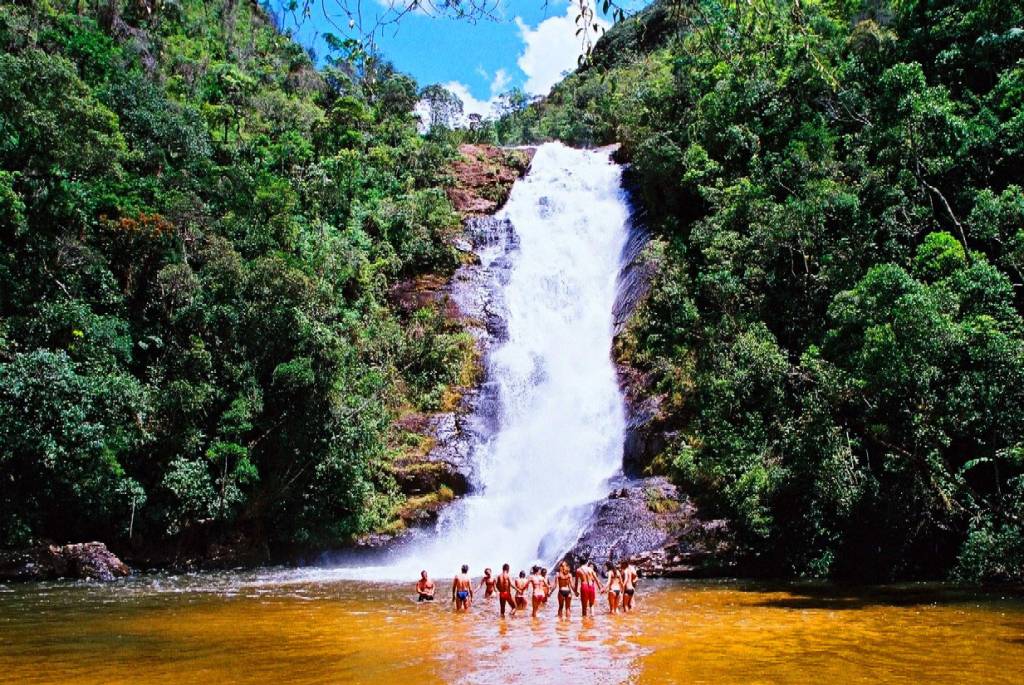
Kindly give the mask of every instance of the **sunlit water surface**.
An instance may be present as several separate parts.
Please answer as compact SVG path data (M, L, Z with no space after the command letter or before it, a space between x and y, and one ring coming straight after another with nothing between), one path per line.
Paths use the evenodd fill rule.
M62 584L0 586L0 681L16 683L384 683L515 683L519 682L636 683L1019 683L1024 682L1024 603L1020 596L969 593L930 585L860 590L812 586L763 586L732 583L645 582L634 614L610 616L603 610L593 619L557 620L553 605L537 621L525 616L501 621L494 602L479 601L469 615L454 615L446 601L424 606L413 602L408 587L348 581L310 581L294 575L257 572L138 578L114 585Z

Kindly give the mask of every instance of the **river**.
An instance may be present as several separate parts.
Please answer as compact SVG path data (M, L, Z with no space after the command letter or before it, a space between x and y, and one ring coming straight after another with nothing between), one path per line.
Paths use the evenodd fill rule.
M604 607L591 619L558 620L552 606L537 620L524 616L500 620L494 601L479 601L468 615L453 615L450 603L416 604L410 585L340 580L308 581L303 573L262 571L133 578L116 584L61 583L0 586L0 681L14 683L135 683L169 685L185 683L513 683L518 682L647 683L1021 683L1024 670L1024 598L922 585L858 589L818 585L767 586L734 582L644 581L634 614L611 616Z

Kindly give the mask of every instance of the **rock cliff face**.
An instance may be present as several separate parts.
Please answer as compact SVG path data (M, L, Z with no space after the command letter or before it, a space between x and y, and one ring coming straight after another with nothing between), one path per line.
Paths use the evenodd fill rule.
M410 312L420 307L434 306L473 337L477 352L477 370L471 382L453 390L448 410L432 414L410 413L400 419L395 428L416 444L392 462L392 471L406 501L396 513L397 519L390 530L364 538L362 545L381 546L404 534L407 530L434 522L440 511L455 498L471 491L477 483L472 448L497 429L496 391L483 377L487 354L494 345L506 339L505 312L500 285L507 277L511 264L507 256L519 246L511 223L490 216L504 204L515 181L526 173L535 150L529 148L512 150L480 145L460 146L461 158L451 166L455 184L447 191L455 208L463 216L464 230L455 245L464 254L463 265L449 278L429 276L397 284L390 293L401 308Z
M102 543L96 542L62 545L44 545L20 551L0 553L0 581L26 581L53 580L62 578L110 581L130 574L130 569Z
M656 266L649 260L646 249L651 238L645 228L643 212L634 207L630 228L630 237L624 250L613 314L615 338L614 352L618 376L624 397L626 420L623 450L623 481L614 488L606 500L597 504L590 522L566 557L574 565L589 559L602 568L608 562L631 561L644 575L684 577L727 574L732 570L731 537L726 521L704 519L693 501L681 493L662 476L651 473L655 460L669 445L676 433L664 419L661 410L663 399L653 386L651 375L632 366L622 353L621 339L631 318L647 297Z

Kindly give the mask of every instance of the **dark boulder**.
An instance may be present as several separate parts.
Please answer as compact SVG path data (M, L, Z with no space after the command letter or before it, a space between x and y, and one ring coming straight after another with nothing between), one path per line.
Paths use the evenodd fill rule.
M631 561L645 576L691 577L705 575L720 575L730 572L732 544L726 524L719 520L701 520L692 501L681 496L676 487L662 477L629 481L626 485L611 492L607 499L598 504L585 531L565 557L574 567L587 560L592 560L601 570L607 562Z
M51 545L42 545L24 550L9 552L0 552L0 581L27 581L50 580L62 578L110 581L130 574L130 569L101 542L89 542L61 546Z

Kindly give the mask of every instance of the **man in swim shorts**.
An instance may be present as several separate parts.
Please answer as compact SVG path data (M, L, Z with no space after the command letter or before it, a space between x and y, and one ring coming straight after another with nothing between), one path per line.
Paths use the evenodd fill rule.
M593 614L593 607L596 601L598 581L597 575L591 562L585 562L576 570L575 579L574 590L581 600L582 612L583 617Z
M622 577L623 593L623 611L631 611L633 606L633 600L635 593L635 588L638 578L638 574L636 568L625 560L623 560L620 565Z
M516 611L516 604L513 598L513 580L509 572L510 565L506 562L502 567L502 572L497 578L494 583L496 589L498 593L501 618L505 617L506 604L510 609L511 615L515 615Z
M426 570L422 570L420 579L416 584L416 591L418 594L418 602L431 601L435 600L435 583L430 579Z
M473 598L472 581L468 574L469 568L465 563L461 568L461 573L454 577L452 587L452 600L455 604L456 611L467 612Z

